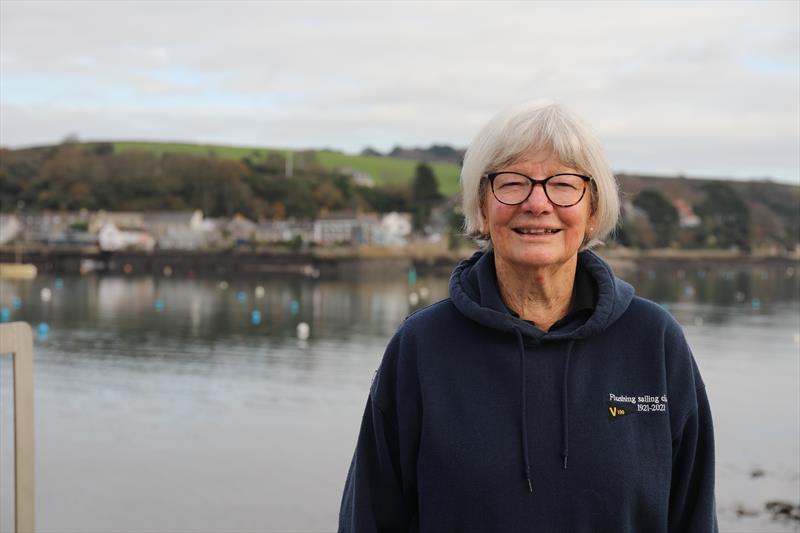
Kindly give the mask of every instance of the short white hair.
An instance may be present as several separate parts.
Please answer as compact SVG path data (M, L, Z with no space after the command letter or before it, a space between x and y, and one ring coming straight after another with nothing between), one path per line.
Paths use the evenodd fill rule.
M490 245L489 238L484 231L483 203L487 189L485 175L520 160L527 156L551 152L560 162L592 177L592 185L590 189L592 208L595 218L594 229L588 232L580 249L586 249L601 243L614 229L618 220L620 208L617 182L612 174L599 141L591 128L572 112L551 100L532 100L518 105L501 112L492 118L479 132L467 149L461 173L462 205L465 218L465 233L485 245Z

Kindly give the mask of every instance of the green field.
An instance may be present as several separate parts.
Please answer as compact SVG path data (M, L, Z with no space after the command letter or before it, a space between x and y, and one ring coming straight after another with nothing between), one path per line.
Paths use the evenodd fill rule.
M377 185L408 186L413 178L417 162L401 159L387 157L352 155L329 151L315 151L318 161L324 168L332 170L347 168L368 173ZM240 159L247 157L254 161L263 161L271 152L284 156L288 150L269 148L245 147L175 143L143 142L113 142L115 152L134 151L153 152L157 154L166 153L185 153L206 156L213 155L222 159ZM440 192L447 196L458 192L459 166L449 163L431 163L432 167L439 183Z
M337 152L322 151L317 153L319 161L324 167L334 169L347 167L368 173L378 185L404 186L411 184L418 162L403 159L373 156L349 155ZM440 192L448 197L458 191L459 166L448 163L430 163L439 184Z

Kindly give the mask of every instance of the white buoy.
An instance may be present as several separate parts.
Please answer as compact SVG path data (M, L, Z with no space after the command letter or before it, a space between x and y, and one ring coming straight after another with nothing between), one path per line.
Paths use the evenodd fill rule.
M228 286L228 282L226 281L223 281L219 282L218 286L220 290L227 290Z
M51 300L52 296L52 292L50 288L45 287L41 289L40 295L43 302L48 302Z
M419 295L415 292L411 292L409 295L409 301L410 305L415 306L419 303Z
M261 286L257 286L255 289L255 294L256 298L260 298L264 297L265 293L265 289Z
M168 265L165 265L163 269L163 275L167 277L169 277L172 275L173 271L172 267Z
M424 286L420 288L419 293L421 299L426 300L429 296L429 290L428 288Z
M310 326L304 322L300 322L297 326L296 331L298 339L305 340L309 338L310 332Z

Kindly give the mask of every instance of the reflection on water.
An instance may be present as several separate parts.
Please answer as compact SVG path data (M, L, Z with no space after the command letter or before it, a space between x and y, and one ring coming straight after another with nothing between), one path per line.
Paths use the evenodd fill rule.
M334 282L288 278L226 280L89 277L57 279L42 277L30 282L0 281L0 305L12 319L49 326L36 340L37 525L44 531L284 530L327 531L335 528L339 499L371 377L388 339L409 311L447 296L447 279L422 279L412 288L407 279L361 282ZM762 510L769 498L800 502L800 394L798 387L800 336L800 277L793 268L747 271L721 271L687 268L623 273L640 294L663 303L684 326L707 383L715 415L718 444L718 499L724 531L787 531L791 527L770 522ZM297 324L309 324L309 339L297 339ZM758 510L757 517L737 519L736 509ZM411 291L420 297L417 306L409 304ZM757 468L766 475L750 477Z
M634 285L638 294L658 302L678 302L710 304L717 307L748 305L758 310L762 304L776 304L797 301L800 297L800 273L792 266L775 268L759 268L751 270L724 270L681 268L673 270L664 268L621 273L625 279Z
M67 330L86 326L92 329L112 328L116 334L142 336L159 332L172 337L206 341L227 335L265 335L271 337L294 336L296 324L301 321L309 323L319 338L345 339L354 334L388 336L410 311L447 296L447 279L425 279L410 288L405 280L357 282L322 281L286 278L231 282L216 280L181 280L158 278L90 277L70 278L51 289L52 301L42 301L42 289L53 287L55 279L42 277L30 283L0 280L0 307L5 308L12 320L20 319L57 324ZM724 321L727 307L765 312L771 306L800 301L800 273L790 266L776 269L736 270L717 271L706 269L649 270L621 272L622 276L636 287L637 294L664 304L701 304L707 306L710 321ZM415 307L408 304L411 291L424 295ZM250 323L254 309L261 315L260 325ZM15 308L14 299L19 298L19 309Z

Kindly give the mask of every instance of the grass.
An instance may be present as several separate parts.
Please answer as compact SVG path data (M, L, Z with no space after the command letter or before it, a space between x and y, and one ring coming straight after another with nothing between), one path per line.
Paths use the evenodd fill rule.
M333 169L347 167L367 173L371 176L377 185L398 186L409 186L414 176L418 162L396 158L373 156L349 155L337 152L323 151L317 153L320 164L324 167ZM448 197L458 191L459 166L448 163L432 163L431 166L438 181L440 192Z
M113 142L115 152L136 151L152 152L158 155L165 153L179 153L203 156L213 155L222 159L239 159L248 156L257 161L265 159L270 153L285 154L285 150L251 147L240 147L220 145L157 142Z
M418 162L408 160L388 157L353 155L330 151L316 151L319 163L325 168L333 171L342 168L348 168L369 174L377 185L383 186L410 187ZM163 153L180 153L204 156L213 155L222 159L240 159L247 157L256 162L263 161L272 153L284 156L288 151L274 148L240 147L220 145L200 144L148 142L113 142L115 152L134 151L152 152L159 155ZM458 192L459 166L449 163L430 163L439 184L439 190L446 197Z

